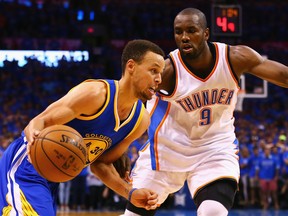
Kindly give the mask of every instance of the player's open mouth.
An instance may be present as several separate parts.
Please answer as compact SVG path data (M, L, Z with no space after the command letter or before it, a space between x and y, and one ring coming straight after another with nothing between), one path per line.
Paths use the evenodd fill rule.
M186 52L191 52L192 50L192 48L190 47L187 47L183 48L183 51Z
M155 89L153 88L149 88L149 92L153 95L155 94Z
M182 50L185 52L191 52L193 48L193 47L188 44L186 44L182 46Z

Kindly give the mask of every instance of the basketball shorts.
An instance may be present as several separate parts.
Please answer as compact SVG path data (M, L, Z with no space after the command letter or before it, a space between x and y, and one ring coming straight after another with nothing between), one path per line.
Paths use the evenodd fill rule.
M134 188L148 188L158 193L158 204L159 206L165 201L169 194L175 193L182 188L186 180L187 180L188 185L192 198L204 187L210 183L218 180L225 179L230 179L235 180L238 184L240 175L240 170L238 160L238 156L236 155L234 150L230 152L225 152L225 155L217 153L213 156L209 155L205 160L198 164L194 164L191 168L191 170L186 172L164 171L152 170L150 153L149 146L143 151L141 152L137 161L131 172L131 176L132 183Z
M6 216L18 215L25 216L47 215L51 216L56 215L56 200L58 184L49 182L40 176L28 160L26 150L27 143L23 131L20 137L12 142L5 151L2 158L0 160L0 201L0 211L1 215Z

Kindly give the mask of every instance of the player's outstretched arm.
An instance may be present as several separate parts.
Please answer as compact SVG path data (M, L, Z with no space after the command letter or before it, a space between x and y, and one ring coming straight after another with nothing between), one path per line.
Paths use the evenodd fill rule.
M238 78L245 73L249 73L262 79L270 82L276 85L283 87L288 88L288 67L278 62L264 58L257 52L251 48L246 46L242 46L238 45L239 46L230 46L230 59L233 69L238 76Z
M137 189L132 189L132 186L127 182L123 179L120 176L116 170L112 163L111 164L107 164L103 162L99 161L94 161L90 166L92 172L108 187L114 191L118 194L130 201L132 204L138 207L147 209L148 210L152 210L156 208L158 206L156 206L158 195L154 192L151 190L143 188Z

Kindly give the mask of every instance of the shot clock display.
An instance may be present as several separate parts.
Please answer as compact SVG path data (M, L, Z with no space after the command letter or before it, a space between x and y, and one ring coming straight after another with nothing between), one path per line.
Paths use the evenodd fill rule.
M214 4L216 5L212 5L212 34L215 36L241 36L242 32L242 10L240 5L222 5Z

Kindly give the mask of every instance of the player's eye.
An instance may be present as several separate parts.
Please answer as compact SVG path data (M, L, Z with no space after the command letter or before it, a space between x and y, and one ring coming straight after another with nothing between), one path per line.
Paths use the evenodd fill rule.
M187 32L190 33L195 33L197 31L195 29L191 29Z
M181 34L182 34L182 30L176 29L175 28L174 33L178 35Z
M151 72L153 74L157 74L159 72L155 69L152 69Z

